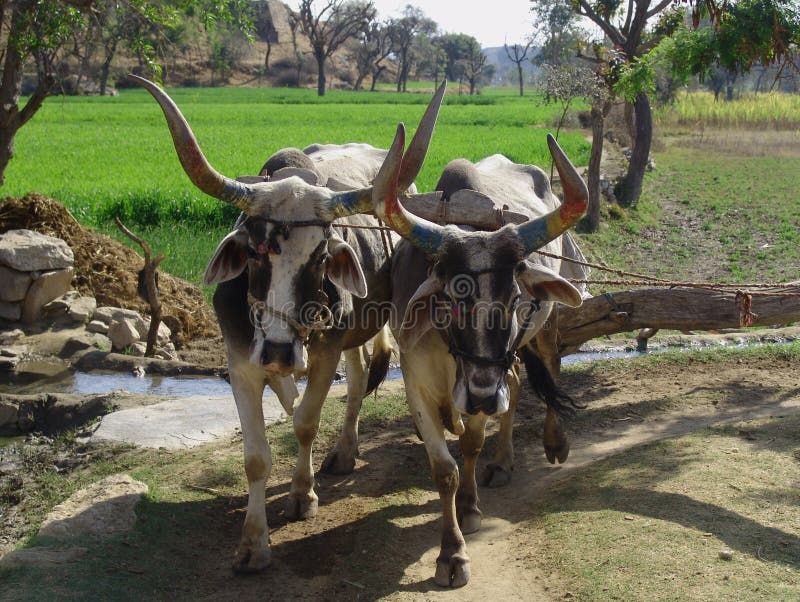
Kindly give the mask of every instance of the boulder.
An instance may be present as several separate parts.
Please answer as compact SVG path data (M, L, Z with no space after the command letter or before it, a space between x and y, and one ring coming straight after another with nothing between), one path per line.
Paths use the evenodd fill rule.
M170 342L172 333L170 328L163 322L159 322L157 337L157 345L165 345ZM150 326L151 320L146 317L145 322L146 327L141 337L142 340L146 342Z
M15 428L18 420L18 409L16 405L8 402L0 402L0 429L7 428Z
M0 263L21 272L28 272L40 270L53 270L69 268L73 266L74 260L73 252L63 240L28 230L11 230L0 236Z
M111 341L113 350L123 350L128 347L139 341L140 337L139 333L136 327L136 323L132 320L128 319L115 320L110 324L107 335Z
M44 305L62 295L69 290L74 269L70 268L56 270L42 273L31 285L22 306L22 320L29 323L37 320L40 316Z
M125 319L131 320L135 323L137 332L142 333L146 336L148 324L138 311L134 310L104 306L96 308L91 319L101 321L109 325L114 321L119 321Z
M0 289L0 301L9 302L13 302L22 301L24 298L32 279L31 275L26 272L22 272L0 265L0 281L4 284Z
M144 357L147 348L146 343L142 342L137 342L130 346L130 354L136 357Z
M83 334L69 338L60 351L60 356L66 358L70 357L76 353L89 349L98 349L106 351L112 349L112 344L109 338L103 334L95 333L83 333Z
M80 296L78 292L79 291L71 290L48 303L43 308L43 313L50 315L62 314L67 312L71 303Z
M85 323L92 317L97 307L97 303L95 298L87 296L82 296L75 299L69 304L67 313L70 318L78 322Z
M128 531L134 526L136 519L134 508L144 494L148 493L148 486L144 483L136 480L126 474L112 475L77 492L64 502L56 506L45 519L38 535L62 537L91 535L98 536L108 536Z
M15 342L24 337L24 332L20 329L16 328L14 329L0 332L0 345L9 345Z
M86 328L89 332L102 334L104 335L108 333L109 328L108 324L100 320L93 320L88 323Z
M22 305L19 303L12 303L0 301L0 318L11 321L18 321L22 314Z

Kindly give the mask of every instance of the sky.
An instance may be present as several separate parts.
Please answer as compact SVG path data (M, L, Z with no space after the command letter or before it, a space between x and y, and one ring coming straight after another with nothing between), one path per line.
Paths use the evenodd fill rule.
M523 41L530 33L532 29L528 0L373 0L381 18L392 16L399 16L402 9L407 3L421 9L425 15L439 24L440 29L447 33L463 33L471 35L477 39L484 48L489 47L502 46L507 39L509 44Z

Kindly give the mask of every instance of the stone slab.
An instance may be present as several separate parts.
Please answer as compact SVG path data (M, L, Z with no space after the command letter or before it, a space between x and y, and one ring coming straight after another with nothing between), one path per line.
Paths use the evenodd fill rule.
M0 265L0 283L3 283L0 287L0 301L11 302L15 302L23 300L30 285L32 278L30 274L26 272L22 272Z
M68 314L71 319L83 323L87 322L93 315L97 306L96 298L87 296L80 296L69 303L68 310Z
M150 448L186 449L232 436L240 425L233 395L218 397L192 397L180 398L156 404L114 412L103 417L100 425L93 435L93 439L119 441ZM286 416L275 396L265 395L263 403L265 424L272 424L283 420Z
M19 271L24 272L70 268L74 263L74 255L67 243L58 238L41 234L30 230L11 230L0 236L0 263Z
M66 293L69 289L74 269L70 268L60 269L42 273L38 279L34 280L29 289L22 306L22 320L29 323L37 320L40 316L44 305Z

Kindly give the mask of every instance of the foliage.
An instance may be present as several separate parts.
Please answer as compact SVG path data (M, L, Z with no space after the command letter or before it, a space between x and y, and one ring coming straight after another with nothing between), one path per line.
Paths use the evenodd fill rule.
M676 100L669 108L656 111L656 122L663 126L673 125L711 127L754 129L772 128L778 130L796 130L800 125L800 96L775 92L756 95L749 95L738 98L731 102L722 103L716 102L711 94L703 92L684 92L677 95Z
M531 41L536 43L538 48L532 59L535 64L546 64L557 65L567 62L574 62L576 47L583 36L577 26L578 19L576 14L571 8L568 0L530 0L531 5L530 9L534 26Z
M390 19L388 26L388 30L394 52L398 65L397 91L407 91L407 82L413 66L422 59L424 50L432 51L432 46L424 44L423 40L428 39L436 33L438 26L434 21L426 17L420 9L406 4L401 17Z

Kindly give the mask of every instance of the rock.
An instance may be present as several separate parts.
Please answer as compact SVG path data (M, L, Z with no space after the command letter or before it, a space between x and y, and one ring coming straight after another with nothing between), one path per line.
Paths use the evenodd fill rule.
M144 494L148 493L148 486L126 474L117 474L108 477L77 492L64 502L56 506L45 519L38 535L57 536L79 536L84 535L107 536L128 531L134 526L136 519L134 508Z
M146 343L141 342L137 342L130 346L130 354L136 357L144 357L146 352L146 347L147 349Z
M734 555L734 554L733 550L728 549L724 549L719 552L719 558L723 560L732 560Z
M100 320L92 320L87 324L86 330L90 332L102 334L104 335L108 333L109 327L106 323Z
M25 432L32 430L35 425L35 420L33 406L27 402L18 406L17 427L20 431Z
M157 344L160 345L165 345L170 342L170 340L172 333L170 328L162 321L158 325ZM151 322L150 318L145 318L145 325L146 327L141 339L146 342Z
M56 270L42 273L40 277L33 281L24 300L22 310L22 320L29 323L38 319L41 314L42 307L49 302L64 294L69 289L74 269L70 268Z
M123 350L139 340L139 333L133 320L123 318L120 320L115 320L110 324L107 335L111 341L113 350Z
M0 345L9 345L15 342L24 336L24 332L20 329L14 329L6 331L0 332Z
M61 311L65 312L68 310L70 303L80 296L77 290L70 290L45 305L43 309L47 311Z
M160 348L155 351L155 356L159 358L172 361L177 360L176 354L175 355L165 348Z
M29 230L11 230L0 236L0 262L6 266L22 272L28 272L40 270L51 270L68 268L74 265L74 254L67 244L61 239L45 235Z
M110 339L105 335L97 333L87 333L69 338L62 348L59 354L62 357L67 358L80 351L94 348L107 351L111 349L112 345Z
M12 321L18 321L22 314L22 305L19 303L12 303L0 301L0 318Z
M7 568L16 568L30 566L34 566L67 564L77 562L88 552L88 548L82 547L54 548L44 547L34 547L30 548L24 548L13 551L0 559L0 567Z
M18 416L18 409L16 405L8 402L0 402L0 428L9 427L16 427Z
M0 356L0 372L5 371L9 372L16 370L21 358L17 356Z
M68 307L68 312L69 317L78 322L84 323L88 321L93 315L97 306L96 298L85 296L77 298L70 303Z
M108 324L115 320L127 319L140 320L144 323L144 320L139 312L135 310L126 309L106 306L100 306L102 307L97 307L91 319L103 321Z
M22 272L0 265L0 282L4 283L0 291L0 301L10 302L14 302L23 300L33 277L28 272Z

